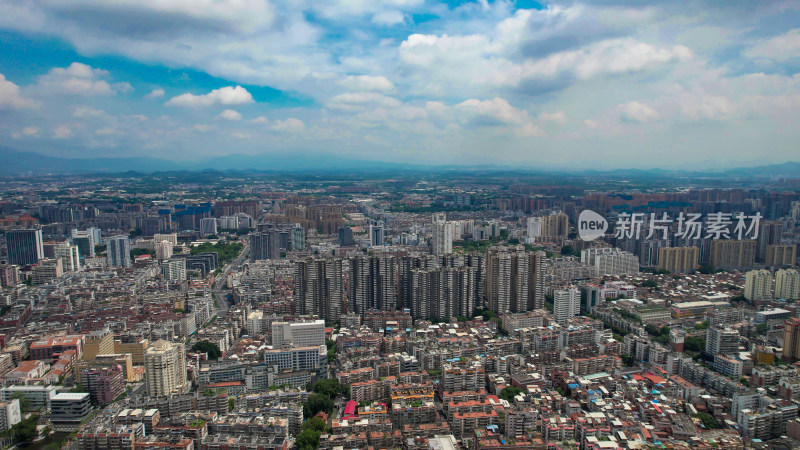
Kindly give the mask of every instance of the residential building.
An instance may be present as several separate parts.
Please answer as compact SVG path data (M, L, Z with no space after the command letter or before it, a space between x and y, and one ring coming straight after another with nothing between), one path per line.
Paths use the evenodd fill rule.
M569 318L577 316L580 312L580 292L575 286L567 289L554 290L554 304L553 315L555 318L556 322L563 325Z
M107 250L107 262L110 267L120 267L127 268L132 267L132 261L130 255L130 242L128 236L122 235L118 235L108 239Z
M762 269L760 270L754 270L746 272L746 279L744 291L744 297L748 300L763 300L772 298L772 275L770 271Z
M44 257L42 233L41 229L19 229L7 231L5 235L8 259L8 263L22 266L34 264Z
M188 388L184 345L180 343L174 343L163 340L158 340L145 350L145 365L146 383L148 395L155 397L186 392Z
M699 247L663 247L659 249L658 262L658 269L662 271L667 271L673 273L685 273L694 271L697 268L699 259Z
M783 299L788 301L800 299L800 273L795 269L781 269L776 272L775 281L775 298L779 299Z

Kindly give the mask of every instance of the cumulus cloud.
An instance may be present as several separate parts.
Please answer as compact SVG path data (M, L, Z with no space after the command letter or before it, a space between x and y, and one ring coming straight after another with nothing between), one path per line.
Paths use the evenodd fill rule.
M165 103L168 106L199 107L205 107L219 104L224 105L239 105L253 103L254 101L252 95L244 88L240 86L230 86L216 89L206 94L198 95L187 93L174 97Z
M162 97L165 95L165 91L162 89L158 88L153 90L150 93L145 96L148 99L157 99Z
M38 135L39 131L38 127L32 126L28 126L23 128L22 133L25 136L34 136Z
M17 109L35 106L35 102L21 96L19 86L12 82L6 79L4 75L0 73L0 109Z
M557 111L555 112L543 112L539 114L538 118L540 121L557 123L558 124L562 124L566 123L566 114L562 111Z
M68 138L72 136L72 131L70 127L66 125L58 125L54 130L53 134L55 139L64 139Z
M48 92L63 94L92 96L97 95L111 95L117 92L126 92L132 89L131 85L126 82L112 84L105 80L110 77L108 71L96 68L78 62L74 62L65 68L54 68L39 78L39 88Z
M618 108L621 117L625 120L635 122L649 122L658 118L658 114L656 110L651 107L637 101L631 101L631 102L619 105Z
M404 14L400 11L394 10L389 11L385 11L375 14L372 18L372 22L380 25L384 25L389 26L396 25L404 23L405 19Z
M272 129L278 131L292 132L296 132L304 130L305 126L304 122L299 119L290 117L284 120L278 120L273 123Z
M377 91L388 92L395 89L395 85L387 78L383 76L378 76L360 75L358 76L348 76L340 82L341 85L348 89L356 91Z
M757 58L778 61L786 61L792 59L800 58L800 28L796 28L785 33L762 41L752 46L744 51L744 55L750 58Z
M240 113L234 110L229 109L225 109L219 116L220 118L231 121L237 121L241 120L242 117Z
M479 126L510 126L515 127L516 133L523 136L532 136L543 135L540 129L532 123L526 111L518 109L509 104L508 101L502 98L497 97L489 100L469 99L457 105L457 109L461 111L464 118L471 124Z

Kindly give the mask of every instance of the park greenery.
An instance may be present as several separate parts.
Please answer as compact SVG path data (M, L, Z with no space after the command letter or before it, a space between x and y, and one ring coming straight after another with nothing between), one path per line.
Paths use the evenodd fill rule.
M232 260L238 256L243 249L243 245L238 242L218 242L215 244L209 242L205 242L201 244L193 247L190 249L191 255L196 255L202 253L212 252L217 253L220 264L224 264Z

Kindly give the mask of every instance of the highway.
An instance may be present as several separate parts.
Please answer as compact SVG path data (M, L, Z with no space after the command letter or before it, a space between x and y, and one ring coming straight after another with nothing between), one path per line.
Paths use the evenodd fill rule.
M220 318L226 315L230 305L226 297L230 291L230 290L224 287L226 279L231 271L237 271L240 269L249 250L249 242L245 239L245 243L239 255L224 267L221 275L215 278L215 282L212 288L212 292L217 301L218 306L215 306L215 314Z

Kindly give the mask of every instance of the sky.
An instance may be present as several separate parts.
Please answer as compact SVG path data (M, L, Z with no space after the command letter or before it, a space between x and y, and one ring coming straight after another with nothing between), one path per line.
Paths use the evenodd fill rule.
M330 155L349 159L437 165L496 165L537 168L661 168L712 169L800 161L800 1L688 0L549 2L520 1L336 0L0 0L0 146L57 156L82 158L139 156L186 161L237 154L297 155L298 161Z

